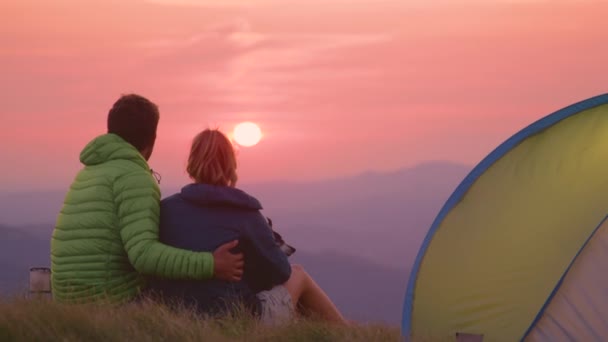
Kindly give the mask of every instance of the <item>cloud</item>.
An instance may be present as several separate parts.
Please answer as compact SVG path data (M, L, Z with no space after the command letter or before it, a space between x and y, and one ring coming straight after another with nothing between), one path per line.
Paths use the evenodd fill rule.
M237 7L241 8L245 7L262 6L271 4L272 5L276 5L282 3L278 0L257 0L253 1L241 0L224 0L220 1L208 0L146 0L147 2L174 6L190 6L213 7Z
M163 65L172 65L170 78L178 77L189 86L198 89L213 98L216 105L208 107L209 111L219 112L228 115L244 111L266 111L268 106L285 102L290 100L289 92L294 89L283 84L317 77L319 70L327 78L340 77L340 73L348 73L352 76L361 75L367 71L353 69L346 71L334 68L329 74L322 69L324 61L329 60L328 56L340 56L344 50L369 47L390 41L390 34L326 34L259 32L246 20L239 19L234 21L209 26L203 31L188 37L146 41L140 44L149 56L148 69L161 69Z
M168 179L179 176L182 158L192 134L209 123L227 127L239 120L256 120L266 129L267 139L258 148L242 153L264 160L264 168L249 159L242 178L258 180L288 175L294 179L333 176L370 168L385 169L408 165L430 157L473 162L515 130L556 108L605 90L604 62L608 57L608 49L601 44L607 38L606 5L558 1L549 6L541 2L507 3L416 2L386 1L379 5L360 0L348 6L339 1L286 6L263 0L264 6L242 7L235 1L230 7L191 6L139 1L110 2L90 0L85 7L78 1L34 2L25 0L0 3L5 20L0 23L0 117L3 126L0 162L24 172L5 176L5 183L25 178L45 180L29 162L20 163L21 155L35 156L37 165L47 165L66 182L72 175L64 165L73 165L79 150L92 135L103 131L106 111L122 92L139 92L160 104L162 120L158 149L153 158Z

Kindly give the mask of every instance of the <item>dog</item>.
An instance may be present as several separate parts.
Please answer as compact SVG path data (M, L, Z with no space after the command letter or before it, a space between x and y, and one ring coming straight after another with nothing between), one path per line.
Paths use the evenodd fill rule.
M284 254L288 257L295 253L296 249L284 241L281 235L274 230L272 221L271 219L267 217L268 224L273 234L273 235L275 242L279 247Z

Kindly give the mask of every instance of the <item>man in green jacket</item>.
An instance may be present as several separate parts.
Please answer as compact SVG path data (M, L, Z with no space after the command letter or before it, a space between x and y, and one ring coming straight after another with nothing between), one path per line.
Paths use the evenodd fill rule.
M147 163L153 151L159 117L158 106L138 95L125 95L114 104L108 115L108 133L95 138L81 151L80 160L84 165L71 186L57 220L51 242L52 289L54 298L62 302L87 302L105 300L116 302L130 301L137 297L144 284L144 275L184 279L209 279L213 277L228 281L239 281L242 275L243 254L234 254L229 251L237 245L237 241L228 242L212 253L186 251L159 243L160 190Z

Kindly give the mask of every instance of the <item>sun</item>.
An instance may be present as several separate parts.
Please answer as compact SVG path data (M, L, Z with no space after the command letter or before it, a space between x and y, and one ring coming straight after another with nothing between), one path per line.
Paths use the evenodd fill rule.
M233 134L235 140L239 145L247 147L253 146L259 143L263 135L261 129L257 124L250 122L243 122L236 125L234 129Z

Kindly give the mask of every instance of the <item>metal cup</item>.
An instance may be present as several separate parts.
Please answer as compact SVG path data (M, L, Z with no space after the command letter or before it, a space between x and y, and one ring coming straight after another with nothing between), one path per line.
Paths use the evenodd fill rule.
M32 267L29 271L29 297L48 298L48 299L52 298L51 283L51 272L50 268L46 267Z

